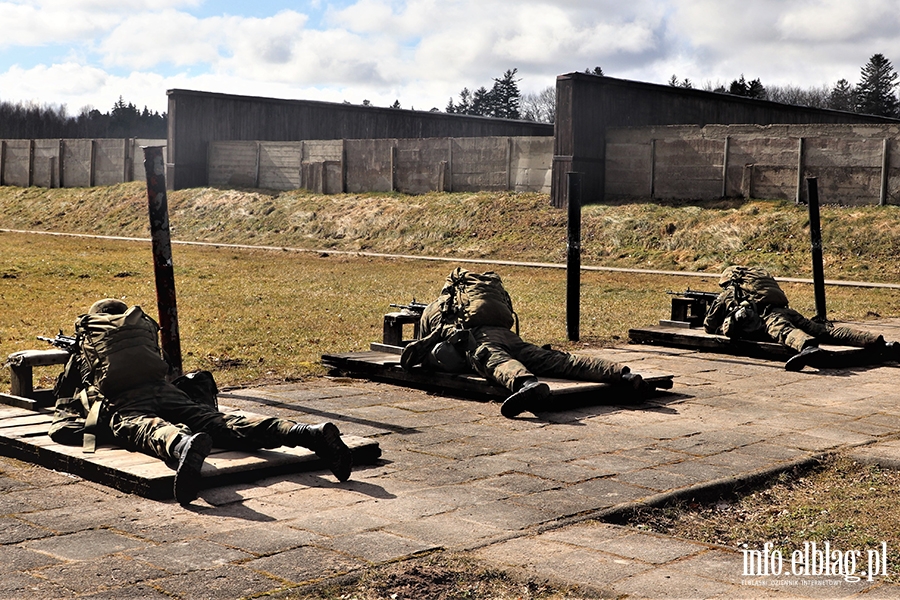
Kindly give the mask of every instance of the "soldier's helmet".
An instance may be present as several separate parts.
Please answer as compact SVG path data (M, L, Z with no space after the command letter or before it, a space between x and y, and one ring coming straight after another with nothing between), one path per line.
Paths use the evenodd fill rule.
M88 314L124 314L128 308L127 304L120 300L112 298L105 298L94 303L89 309Z

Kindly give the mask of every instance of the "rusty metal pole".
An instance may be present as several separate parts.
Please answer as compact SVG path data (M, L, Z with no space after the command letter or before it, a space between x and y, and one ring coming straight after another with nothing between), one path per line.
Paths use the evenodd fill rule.
M808 207L811 242L812 267L816 313L814 320L822 323L826 320L826 309L824 276L821 231L817 182L817 178L807 178L808 194Z
M162 349L171 368L173 378L182 375L182 360L179 331L168 213L164 164L162 147L142 147L144 152L144 166L146 171L149 213L161 340Z
M581 173L567 172L567 191L568 233L567 254L566 323L567 336L570 341L578 341L580 337L580 288L581 246Z

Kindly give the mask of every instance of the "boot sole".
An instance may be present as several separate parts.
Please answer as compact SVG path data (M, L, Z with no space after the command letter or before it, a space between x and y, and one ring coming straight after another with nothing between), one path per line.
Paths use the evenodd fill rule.
M202 432L192 437L188 442L184 450L175 475L174 486L174 496L181 505L188 504L199 496L202 465L212 449L212 437Z
M352 469L352 454L349 448L341 438L339 430L333 423L326 423L323 428L323 437L326 445L331 455L326 458L329 468L338 480L342 482L347 481L350 477Z

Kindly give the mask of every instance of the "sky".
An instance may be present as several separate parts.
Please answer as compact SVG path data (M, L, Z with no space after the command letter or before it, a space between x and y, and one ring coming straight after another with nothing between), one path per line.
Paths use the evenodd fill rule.
M841 78L857 84L862 66L877 52L900 66L900 13L895 0L319 0L291 2L279 0L0 0L0 101L62 106L73 116L88 106L107 113L118 99L162 113L167 111L167 89L183 89L247 95L389 106L398 100L402 108L444 110L463 88L489 87L508 70L515 69L521 93L536 93L555 84L556 75L600 67L607 76L664 84L674 75L699 87L726 85L743 75L749 81L758 77L765 86L830 87Z

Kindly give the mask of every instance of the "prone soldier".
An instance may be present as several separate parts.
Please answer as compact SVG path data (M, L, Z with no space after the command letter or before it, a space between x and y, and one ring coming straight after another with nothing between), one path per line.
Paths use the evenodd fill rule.
M725 269L718 284L724 289L710 306L704 321L704 328L707 333L716 333L735 338L778 342L798 352L785 362L785 370L800 371L805 366L820 366L829 354L819 346L820 342L869 349L886 358L896 360L900 357L900 345L896 342L886 342L883 336L845 326L836 326L830 322L820 323L807 318L788 306L788 298L772 276L764 269L758 267L732 266Z
M406 346L401 356L401 366L406 370L423 363L429 368L453 372L473 370L488 380L501 384L511 392L501 406L502 415L511 419L523 413L550 409L548 401L551 392L547 383L539 381L538 376L552 376L626 386L640 395L650 388L640 375L632 372L629 367L599 358L563 352L525 342L518 334L518 318L513 310L511 299L503 287L499 276L493 272L478 274L457 267L448 277L439 297L424 308L420 322L419 338ZM517 332L510 330L515 324Z
M351 475L352 456L334 423L308 425L285 419L220 413L217 409L216 397L218 390L211 374L204 371L183 376L170 383L167 379L169 368L158 347L158 324L137 306L129 307L118 299L103 299L93 304L86 314L79 316L75 322L76 346L54 389L57 401L49 435L57 443L74 445L82 444L87 452L93 452L98 438L177 464L173 494L179 503L188 504L199 495L201 467L213 446L246 451L283 446L300 446L313 450L340 481L346 481Z

